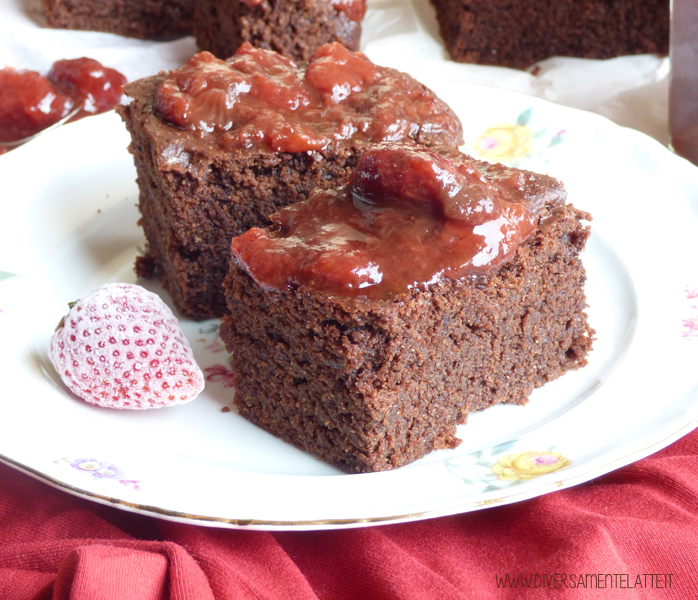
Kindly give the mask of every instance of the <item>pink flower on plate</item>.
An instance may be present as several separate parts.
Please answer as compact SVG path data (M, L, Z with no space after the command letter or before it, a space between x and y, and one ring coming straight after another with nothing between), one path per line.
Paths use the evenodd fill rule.
M217 353L222 352L225 348L220 337L216 335L211 342L204 347L205 350L209 350L212 353Z
M698 337L698 304L693 303L690 307L690 311L694 311L692 315L682 320L682 324L685 329L682 335L683 338L692 337ZM687 285L685 291L687 300L693 300L698 299L698 288L692 288Z
M683 325L686 329L681 337L698 336L698 314L683 320Z
M225 388L234 387L236 378L234 373L224 365L217 364L204 369L207 381L216 382L222 382Z

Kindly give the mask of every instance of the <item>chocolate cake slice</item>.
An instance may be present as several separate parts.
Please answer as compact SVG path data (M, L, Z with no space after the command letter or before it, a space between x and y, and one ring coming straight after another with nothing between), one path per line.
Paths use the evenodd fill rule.
M232 56L245 41L256 47L272 50L297 61L307 61L318 48L327 43L338 42L352 50L358 50L361 32L361 22L367 8L364 0L261 0L197 0L194 15L193 27L198 47L223 59Z
M382 144L366 152L348 184L337 190L317 190L308 200L283 209L271 217L274 224L266 229L254 228L233 240L230 271L224 284L230 313L222 318L221 332L237 376L234 400L241 415L267 431L347 472L371 472L401 467L434 450L457 447L456 427L472 412L501 402L524 404L533 389L585 364L593 335L585 313L585 272L579 256L589 235L588 215L567 204L563 185L551 177L477 161L453 152L449 159L417 146Z
M361 150L386 139L399 140L454 149L462 142L462 125L451 109L427 88L409 76L392 69L376 66L360 53L354 53L335 43L321 47L304 67L272 51L256 49L245 43L232 59L222 61L205 52L197 54L179 70L131 83L124 90L134 100L119 109L133 140L130 145L138 173L140 220L147 239L147 253L137 261L137 273L142 276L160 275L181 314L198 319L220 316L227 310L222 286L228 267L231 238L254 226L269 225L268 215L286 205L305 199L313 189L336 187L345 183L357 164Z
M566 56L601 59L625 55L649 53L667 54L669 41L670 0L531 0L515 2L508 0L430 0L435 7L442 37L450 56L460 62L505 66L524 69L541 60L554 56Z
M137 38L170 38L191 34L195 0L42 0L42 7L48 27L64 29L97 31Z

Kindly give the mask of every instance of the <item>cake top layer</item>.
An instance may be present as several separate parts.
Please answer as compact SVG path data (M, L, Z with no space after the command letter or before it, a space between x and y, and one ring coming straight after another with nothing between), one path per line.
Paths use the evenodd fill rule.
M463 154L451 160L422 147L405 144L383 143L364 153L354 174L347 185L337 190L314 192L307 201L288 206L270 217L274 225L267 229L254 228L232 240L232 258L265 290L278 291L299 287L328 294L379 299L407 293L411 288L435 283L443 278L458 279L468 276L486 276L513 258L519 246L536 231L543 207L553 208L563 203L566 194L561 184L553 178L503 166L478 163Z
M232 58L223 61L206 52L197 53L182 67L171 72L158 86L153 101L154 111L167 123L205 139L213 139L224 152L242 148L262 148L276 152L302 152L323 150L348 139L375 142L419 139L420 134L428 134L432 139L443 137L443 145L456 146L462 142L462 126L452 110L429 90L408 75L392 69L375 65L364 54L352 52L337 43L323 45L301 69L291 60L271 51L258 49L245 42Z

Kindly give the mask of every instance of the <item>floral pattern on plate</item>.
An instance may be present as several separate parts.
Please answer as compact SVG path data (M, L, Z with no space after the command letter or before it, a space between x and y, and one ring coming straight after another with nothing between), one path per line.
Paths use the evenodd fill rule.
M541 452L525 451L500 457L491 467L491 472L495 474L500 481L524 481L566 468L572 462L564 455L550 450Z
M203 349L211 353L216 354L226 350L220 337L219 330L220 321L216 319L206 321L201 321L198 333L201 336L196 339L199 344L204 344Z
M203 350L210 354L218 354L225 351L225 347L220 336L219 325L219 320L215 319L201 322L198 331L199 336L195 341L201 346ZM230 360L229 356L225 364L217 363L203 368L206 380L215 383L222 383L224 387L229 388L234 387L235 383L235 375L229 366Z
M683 327L682 338L698 339L698 287L691 288L690 286L686 286L685 292L687 300L689 304L688 315L682 322Z
M81 458L73 459L69 457L63 457L53 462L59 464L64 463L77 470L90 476L94 479L103 479L117 481L124 486L131 487L136 491L140 491L139 481L130 479L126 479L124 470L109 462L100 460L95 458Z
M556 446L552 446L546 451L533 451L527 450L514 453L505 454L517 444L520 440L512 440L484 450L480 450L456 459L447 460L445 464L448 471L463 481L467 485L479 488L481 492L500 490L568 467L572 461L562 454L555 451Z
M518 165L521 160L527 158L534 158L546 163L550 161L546 157L547 151L563 142L567 136L566 130L561 129L550 135L546 126L534 131L530 126L533 114L533 108L528 108L518 115L515 123L504 122L488 128L473 142L473 147L480 158L492 162L503 162L513 165Z
M204 368L206 381L210 381L216 383L223 383L223 386L227 388L231 388L235 386L236 378L235 374L231 369L224 365L216 364L212 366Z

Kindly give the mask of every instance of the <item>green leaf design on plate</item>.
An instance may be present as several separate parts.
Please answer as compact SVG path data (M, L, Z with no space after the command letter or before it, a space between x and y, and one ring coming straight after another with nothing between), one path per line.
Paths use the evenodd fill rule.
M551 137L550 142L549 140L548 148L551 148L562 143L567 138L567 133L564 129L558 132L558 133Z
M490 456L494 457L495 456L502 454L512 448L515 444L517 440L512 440L499 444L491 449Z
M517 125L523 126L527 126L531 120L532 114L532 106L519 115L517 119Z
M199 321L200 326L199 331L200 334L204 334L217 333L219 329L219 320L214 320L206 319L208 320Z
M16 277L16 275L12 273L0 271L0 282L11 278Z

